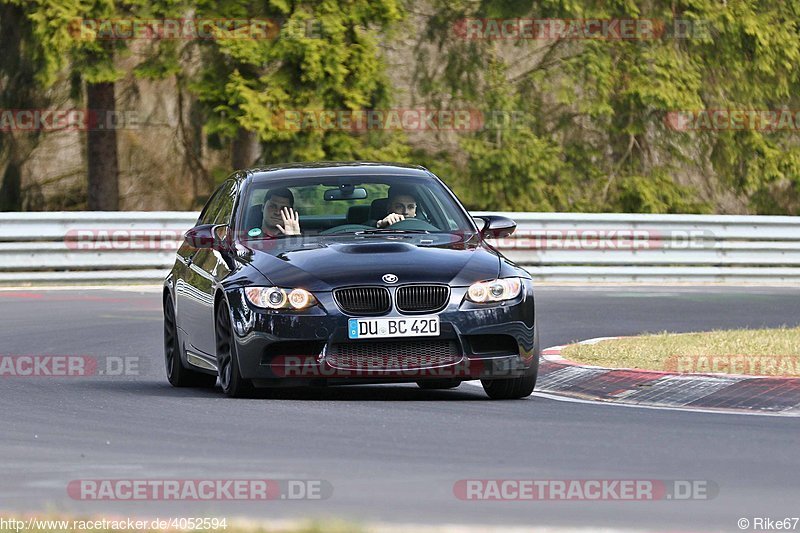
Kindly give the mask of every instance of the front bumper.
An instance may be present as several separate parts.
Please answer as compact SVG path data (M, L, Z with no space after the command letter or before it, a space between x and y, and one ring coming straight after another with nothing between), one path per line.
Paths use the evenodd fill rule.
M500 304L478 305L465 300L466 288L452 288L448 305L436 314L440 320L440 334L436 337L393 338L376 340L351 340L348 336L348 319L355 317L340 311L330 292L313 293L320 304L302 312L283 312L258 309L248 303L241 289L232 289L227 295L231 310L235 344L242 378L254 380L256 386L299 385L313 383L413 382L428 379L492 379L516 377L536 371L539 353L538 338L535 331L533 286L529 280L524 280L523 290L518 298ZM363 353L375 350L367 358L368 364L343 364L335 354L348 350ZM383 317L406 317L394 308Z

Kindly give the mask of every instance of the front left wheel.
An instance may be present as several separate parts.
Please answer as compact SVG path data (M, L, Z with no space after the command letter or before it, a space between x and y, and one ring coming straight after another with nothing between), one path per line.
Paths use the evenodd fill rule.
M537 327L535 331L533 354L534 358L530 367L522 376L512 378L496 379L489 379L481 380L482 385L486 393L491 399L498 400L521 399L529 396L533 393L537 379L538 373L540 352L539 343L539 332Z
M220 384L224 393L228 396L237 398L250 396L254 392L254 388L250 380L242 378L239 367L238 359L233 341L229 308L226 302L222 301L217 307L216 314L216 347L219 377Z
M531 395L534 389L537 378L536 373L514 378L485 380L481 380L482 385L487 395L492 399L498 400L519 399L527 397Z

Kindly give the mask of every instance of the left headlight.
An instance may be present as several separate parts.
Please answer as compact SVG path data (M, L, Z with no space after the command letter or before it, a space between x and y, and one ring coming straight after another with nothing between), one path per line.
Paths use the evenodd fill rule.
M503 278L489 281L479 282L472 284L467 291L467 300L476 303L490 303L513 299L520 295L522 286L522 282L520 278Z
M272 309L281 309L300 310L308 308L316 304L317 300L310 292L300 288L289 289L277 287L249 287L245 289L245 294L250 303L258 307Z

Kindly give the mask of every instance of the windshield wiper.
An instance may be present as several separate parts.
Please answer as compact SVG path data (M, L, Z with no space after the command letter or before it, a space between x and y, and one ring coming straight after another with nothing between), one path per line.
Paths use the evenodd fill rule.
M427 230L411 230L393 229L385 228L383 229L379 229L363 230L354 232L355 235L374 234L428 234L431 232Z

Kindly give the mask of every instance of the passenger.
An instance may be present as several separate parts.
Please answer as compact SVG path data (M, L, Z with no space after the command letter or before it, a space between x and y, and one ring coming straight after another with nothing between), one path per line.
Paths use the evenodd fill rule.
M266 195L263 210L262 230L266 235L274 237L286 235L300 235L299 214L293 209L294 197L291 191L287 188L280 188L267 191Z

